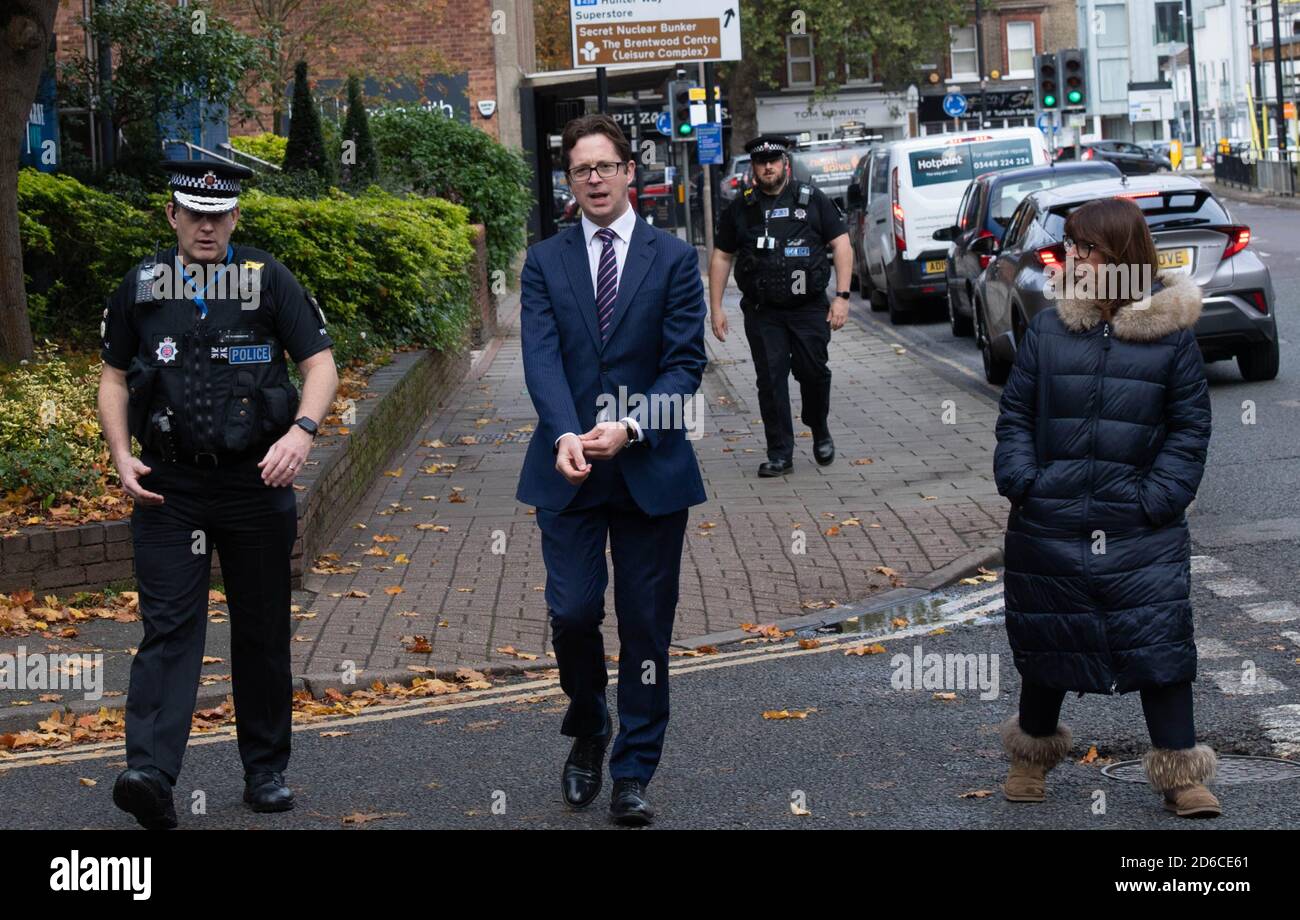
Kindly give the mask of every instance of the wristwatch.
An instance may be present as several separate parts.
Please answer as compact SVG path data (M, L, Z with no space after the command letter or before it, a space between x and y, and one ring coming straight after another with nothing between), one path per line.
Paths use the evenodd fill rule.
M636 429L630 421L624 420L624 425L627 433L628 443L630 444L638 442L638 437Z
M318 426L313 420L305 416L302 416L295 420L294 424L298 427L305 431L314 438L318 435Z
M847 291L836 291L836 298L850 299L850 291L846 290Z

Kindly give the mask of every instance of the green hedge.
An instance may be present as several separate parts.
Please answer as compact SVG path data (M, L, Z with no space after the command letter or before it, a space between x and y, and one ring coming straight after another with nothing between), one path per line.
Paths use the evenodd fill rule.
M525 221L534 201L531 186L532 170L519 152L502 145L484 131L426 110L388 109L376 113L370 120L371 133L380 156L384 184L396 190L440 197L466 205L472 222L485 224L489 269L510 273L511 262L525 244Z
M241 195L241 216L233 240L266 250L283 262L322 303L341 362L383 345L421 344L441 349L457 348L470 321L472 296L473 231L463 207L438 199L394 196L374 187L356 197L334 190L321 199L290 199L250 190ZM153 196L148 212L72 179L25 169L19 175L20 226L34 335L89 348L97 344L103 302L133 265L158 245L173 245L175 233L166 225L163 194Z

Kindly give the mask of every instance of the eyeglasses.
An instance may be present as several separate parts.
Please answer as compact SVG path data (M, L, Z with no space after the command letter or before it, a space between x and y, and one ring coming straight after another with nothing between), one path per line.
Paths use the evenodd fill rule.
M1096 248L1096 244L1082 241L1077 241L1071 238L1067 237L1063 241L1065 247L1073 249L1079 257L1085 259L1089 258Z
M610 178L617 174L621 166L626 167L626 162L600 162L594 167L594 171L602 178ZM588 181L593 171L593 166L580 166L568 170L568 176L572 182L583 183Z

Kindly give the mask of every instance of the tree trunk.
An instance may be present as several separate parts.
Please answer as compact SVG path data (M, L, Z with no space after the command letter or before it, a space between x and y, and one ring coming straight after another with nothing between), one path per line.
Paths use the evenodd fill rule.
M58 0L12 0L0 15L0 87L4 88L0 93L0 360L12 362L33 356L33 341L27 310L21 243L18 230L17 179L20 150L23 144L29 115L49 49Z
M732 121L731 128L731 155L736 156L745 154L744 145L758 134L754 90L757 77L757 70L752 60L747 58L736 62L731 69L730 86L724 90L729 103Z

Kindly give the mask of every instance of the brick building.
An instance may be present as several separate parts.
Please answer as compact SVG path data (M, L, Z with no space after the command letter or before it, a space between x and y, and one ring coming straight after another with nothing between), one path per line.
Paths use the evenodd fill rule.
M918 115L922 133L954 130L954 121L942 111L942 97L957 88L969 99L970 108L960 123L963 131L980 125L981 75L984 79L983 96L985 119L993 127L1011 127L1035 124L1035 111L1033 58L1036 54L1079 46L1077 0L986 0L968 5L969 19L951 27L949 51L940 60L922 65L918 86L921 92ZM982 75L978 66L977 33L982 40Z
M398 67L413 78L404 97L379 81L372 84L374 94L399 102L423 104L473 124L509 145L520 145L518 90L521 75L534 69L533 0L381 0L363 4L367 27L351 33L330 34L307 58L317 94L328 111L332 98L343 99L343 87L349 74L391 77ZM55 26L60 58L74 49L90 51L80 20L93 9L93 0L61 0ZM212 0L211 10L251 36L260 32L250 0ZM290 24L317 21L330 0L306 0ZM261 107L259 124L231 124L231 133L252 133L272 127L269 107ZM168 0L185 7L189 0Z

